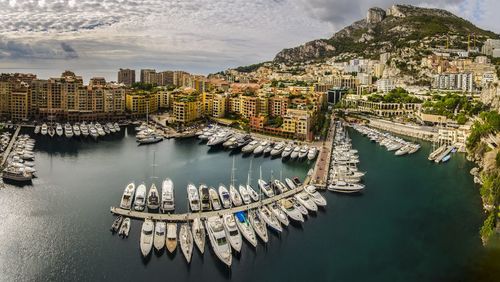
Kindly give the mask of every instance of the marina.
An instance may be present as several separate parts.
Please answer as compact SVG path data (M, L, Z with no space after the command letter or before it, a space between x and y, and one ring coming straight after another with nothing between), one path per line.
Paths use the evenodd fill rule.
M142 220L130 218L129 236L122 240L110 234L109 229L114 218L109 213L110 205L118 205L125 188L131 181L150 178L154 151L156 151L156 175L159 179L156 184L160 193L162 180L169 177L175 186L175 213L188 214L186 185L190 182L204 181L207 186L219 187L220 180L228 184L233 160L223 148L212 148L200 145L197 139L176 140L172 139L148 146L136 146L134 126L128 126L113 138L104 138L97 143L73 138L54 144L48 137L34 136L36 144L34 149L38 178L33 179L33 184L22 188L10 186L1 190L0 206L3 225L2 234L11 234L0 243L1 271L7 280L32 280L42 276L52 281L117 279L128 280L152 279L159 276L175 276L178 280L196 281L202 278L217 281L230 279L240 281L285 279L292 280L320 280L326 276L339 280L372 280L372 265L358 260L377 252L381 261L394 267L376 269L385 277L392 277L407 267L399 262L417 264L425 257L435 257L429 264L422 264L418 275L407 272L401 277L407 281L431 280L437 277L447 280L469 271L464 267L472 259L480 259L481 242L476 233L482 218L479 195L470 186L471 176L457 169L470 166L461 155L454 156L445 167L432 165L423 154L414 154L404 158L395 158L382 147L373 145L367 138L348 128L349 136L360 157L359 170L369 172L362 178L367 190L354 196L327 192L322 194L328 202L327 209L320 209L301 224L291 224L280 233L268 230L268 242L265 246L257 233L256 248L244 238L240 254L233 255L231 272L217 258L207 237L204 248L206 255L201 255L195 241L189 266L183 254L180 233L182 222L177 223L177 251L173 253L152 251L150 256L143 258L139 246ZM254 172L250 175L255 185L260 173L258 168L262 166L262 179L270 179L272 170L278 179L281 169L284 176L296 176L304 180L312 167L310 163L248 156L237 153L235 176L237 183L246 183L251 160ZM37 266L39 270L20 272L19 257L25 257L24 262ZM458 270L443 278L441 270L450 267ZM324 275L308 271L312 266L324 269ZM401 252L394 253L394 244L401 246ZM430 145L424 143L422 150L430 151ZM25 244L35 238L39 244ZM96 163L109 168L104 172ZM426 247L426 255L422 254L421 245ZM361 270L354 272L344 270L353 268ZM277 274L275 269L288 269ZM415 209L427 211L415 214ZM401 222L401 217L413 219ZM443 174L449 175L444 182ZM47 257L47 253L58 253Z

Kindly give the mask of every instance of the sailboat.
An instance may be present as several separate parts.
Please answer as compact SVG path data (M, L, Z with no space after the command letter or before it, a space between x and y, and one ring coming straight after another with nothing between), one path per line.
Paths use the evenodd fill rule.
M199 250L202 254L204 253L205 245L206 233L203 225L200 219L201 218L194 218L193 221L192 228L192 232L194 240L195 243Z
M193 235L190 228L188 223L183 223L180 228L179 236L180 246L185 258L189 264L192 256L193 246Z
M243 203L242 199L240 195L235 186L235 180L234 176L235 168L234 155L233 157L232 169L231 176L231 182L229 191L231 200L234 206L241 206Z
M254 210L249 210L248 213L249 220L252 226L257 234L262 240L263 242L267 243L268 241L268 235L265 222L263 222L259 214Z
M246 188L248 193L252 199L252 200L256 202L259 200L259 196L257 192L255 191L251 185L250 174L251 176L252 166L252 159L250 162L250 166L247 178Z
M159 194L155 184L153 183L152 184L147 197L147 205L148 209L152 210L156 210L160 207L160 203ZM154 174L155 173L154 169L156 165L155 162L155 152L153 152L152 177L151 175L153 182L155 178Z
M262 192L269 198L274 197L275 195L273 190L269 184L265 181L262 178L262 171L260 166L260 176L258 182L259 187Z
M269 227L273 230L277 232L282 232L282 227L280 223L273 213L271 212L267 206L263 205L264 206L259 207L258 211L260 216Z

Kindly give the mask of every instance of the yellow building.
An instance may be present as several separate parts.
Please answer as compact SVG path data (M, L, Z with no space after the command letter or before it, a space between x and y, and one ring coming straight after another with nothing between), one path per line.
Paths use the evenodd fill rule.
M202 96L202 100L203 110L204 115L208 116L212 116L213 112L213 106L214 98L214 94L212 93L203 92Z
M283 123L282 128L284 132L289 133L295 134L295 137L301 139L310 140L312 139L311 126L311 114L307 110L291 109L287 109L287 113L283 118Z
M10 107L11 119L14 121L22 121L28 119L29 109L29 92L28 88L22 88L11 91L11 95Z
M173 106L173 112L176 122L181 123L188 123L196 120L202 117L203 112L203 108L202 101L198 97L190 96L184 96L186 97L181 97L174 101Z
M133 93L126 95L126 108L134 117L138 117L145 116L147 112L154 113L158 111L158 101L159 93L150 94L152 93Z
M10 81L0 81L0 116L5 116L5 117L9 114L10 110L10 102L13 85Z
M244 95L240 96L241 105L240 110L240 115L246 118L249 118L253 116L257 116L259 112L259 99L258 97L250 96L242 96Z
M216 96L215 94L213 101L213 105L212 116L215 117L224 117L226 113L226 108L228 101L228 97L225 95L221 94L217 94Z
M241 108L241 101L240 96L229 97L229 112L236 113L236 114L240 114Z

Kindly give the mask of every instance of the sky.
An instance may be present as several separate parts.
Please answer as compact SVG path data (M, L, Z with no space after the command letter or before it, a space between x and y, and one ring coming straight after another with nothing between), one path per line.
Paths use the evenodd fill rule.
M236 0L0 0L0 72L33 72L44 78L58 76L66 69L73 70L87 80L92 76L102 76L115 81L118 68L154 68L158 70L184 70L199 74L206 74L238 66L272 60L275 54L284 48L297 46L313 39L330 37L333 33L357 20L365 17L368 8L377 6L385 9L396 3L446 9L472 22L480 27L500 33L500 22L494 14L500 10L500 0L401 0L397 2L389 0L260 0L249 1Z

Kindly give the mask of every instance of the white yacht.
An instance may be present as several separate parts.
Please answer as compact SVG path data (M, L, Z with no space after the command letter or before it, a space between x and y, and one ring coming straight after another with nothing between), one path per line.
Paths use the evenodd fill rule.
M144 183L143 183L138 186L135 194L134 205L134 209L138 211L144 211L146 204L146 187Z
M110 134L111 132L108 126L106 125L108 124L104 124L102 127L105 133L106 134Z
M99 122L96 122L95 127L95 128L97 131L97 132L100 136L104 136L106 134L102 126Z
M130 229L131 222L130 218L127 217L126 219L125 217L122 223L118 232L119 236L122 236L123 238L128 237Z
M36 134L40 133L41 127L40 125L36 125L34 129L34 134Z
M153 133L148 136L143 138L138 139L137 142L141 145L152 144L157 143L163 141L163 137L160 136L155 133Z
M268 241L268 235L266 227L266 223L262 220L259 214L254 210L249 210L248 213L249 220L256 233L261 239L263 242L267 243Z
M193 247L193 236L188 224L187 223L183 223L180 228L179 235L179 241L181 249L187 262L190 263L191 257L192 257Z
M261 179L259 179L258 182L259 187L262 192L269 198L276 196L272 188L268 183Z
M203 252L204 254L206 233L203 225L200 219L201 218L194 218L193 221L192 228L192 232L194 239L194 241L197 246L199 250L203 255Z
M285 148L285 144L281 142L281 143L276 144L272 150L271 150L270 154L273 158L275 156L281 155L283 151Z
M285 182L290 189L293 190L297 188L297 187L293 181L289 178L285 178Z
M253 188L250 184L246 185L246 190L247 188L248 193L252 199L252 200L256 202L259 201L260 198L258 194Z
M307 158L310 160L314 160L316 158L318 151L316 147L311 147L309 150L308 155L307 153Z
M122 198L120 204L120 208L129 210L132 206L133 199L135 192L135 184L133 183L129 183L126 187L122 196Z
M267 156L271 154L269 153L273 150L274 146L274 143L272 142L268 144L266 148L264 148L263 153L264 156Z
M48 134L51 138L52 137L55 135L55 131L54 127L50 126L49 128L48 126Z
M288 226L289 224L289 220L287 215L281 208L276 201L268 205L269 208L276 217L284 226Z
M234 206L241 206L243 202L241 197L234 185L230 185L230 187L229 191L231 200Z
M65 136L68 138L74 137L72 136L74 135L71 125L69 123L66 123L64 127Z
M58 136L62 136L64 132L63 131L63 126L62 128L61 124L57 123L56 126L56 133Z
M214 216L207 219L205 223L208 235L213 249L217 257L225 264L230 267L232 262L232 258L231 247L226 235L222 221L219 217Z
M303 159L307 156L309 151L309 147L306 145L305 145L301 147L299 151L298 157L299 159Z
M109 123L106 123L106 126L111 133L115 133L116 132L115 128L111 122L107 122Z
M246 153L250 153L254 151L255 149L259 144L259 142L255 140L252 141L246 145L241 149L241 152L245 154Z
M288 187L283 183L279 180L277 179L276 178L273 182L274 188L275 186L276 190L278 190L280 194L281 194L287 191L288 189Z
M174 252L177 246L177 223L170 222L168 223L167 224L166 243L166 247L169 252L172 253Z
M140 240L140 246L141 252L144 257L148 256L151 251L153 246L154 234L154 223L150 219L146 219L143 223L142 226Z
M199 188L199 195L201 207L202 212L203 211L207 211L211 210L211 205L209 191L208 187L204 184L201 184Z
M300 146L296 146L291 153L290 156L291 159L296 159L299 155L299 151L300 153L301 148Z
M297 199L298 203L299 202L305 207L309 210L312 211L316 212L318 208L314 201L309 196L306 192L301 192L293 196Z
M90 124L89 127L89 131L91 136L95 139L97 139L99 135L99 132L98 134L97 130L93 124Z
M223 219L224 227L227 237L232 248L233 249L237 252L241 252L242 242L242 238L237 226L236 221L234 215L230 213L231 214L224 214L222 218Z
M293 150L293 146L289 145L287 146L283 149L282 154L281 153L282 158L286 158L290 157L291 154Z
M198 191L196 188L197 187L193 184L191 183L187 185L187 189L188 199L191 211L196 212L200 210L200 201Z
M166 223L162 221L157 221L155 225L154 244L154 246L157 251L161 251L165 245L166 239Z
M48 132L48 127L46 123L43 123L41 129L41 133L42 135L46 135Z
M159 194L155 184L154 183L152 184L147 197L147 206L149 210L156 210L160 207L160 203Z
M268 227L277 232L282 232L282 227L280 222L275 216L269 209L267 206L264 205L260 207L259 206L258 211L260 216L263 220L268 226Z
M218 190L220 199L222 203L222 206L226 209L231 208L232 204L230 195L226 187L222 184L221 183Z
M73 132L76 137L79 137L81 134L80 126L76 123L73 126Z
M304 222L304 220L303 213L296 208L293 202L288 199L282 199L280 202L280 208L293 220L300 222ZM306 210L306 215L307 213L307 208Z
M118 123L114 123L113 126L116 132L120 132L121 130L121 129Z
M263 153L264 149L268 147L267 146L270 144L266 141L262 141L253 151L253 152L255 155L259 155Z
M162 184L161 203L161 207L162 212L166 212L173 211L175 208L174 192L174 188L172 180L170 178L166 178L163 182Z
M239 192L242 200L244 204L250 204L252 200L249 193L247 189L244 185L239 185Z
M213 210L220 210L222 207L221 202L219 198L218 194L215 188L211 187L209 189L210 202Z
M243 236L253 247L257 247L257 238L255 232L245 214L242 210L239 212L235 213L236 223L238 227L238 228Z
M327 202L325 198L317 191L315 186L311 185L304 187L304 191L308 193L311 197L314 202L319 206L326 206L327 204Z
M88 124L83 123L81 125L80 123L80 128L81 134L85 137L87 137L89 134L89 129L87 125Z
M363 184L349 183L348 183L344 181L340 180L334 182L329 185L328 185L327 189L334 192L347 193L354 193L362 191L365 187Z

